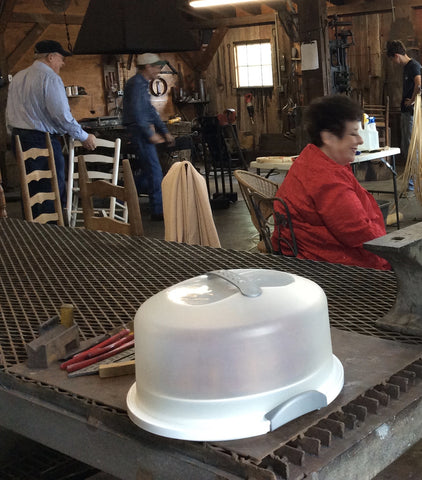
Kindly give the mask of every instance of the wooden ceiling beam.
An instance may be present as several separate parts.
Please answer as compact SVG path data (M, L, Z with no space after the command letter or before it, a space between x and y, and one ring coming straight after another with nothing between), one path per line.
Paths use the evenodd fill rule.
M43 23L52 24L65 24L65 20L64 15L58 14L48 14L26 13L15 12L10 16L9 22L18 23L36 23L45 24ZM83 15L66 15L66 23L74 25L81 25L83 21L84 17Z
M261 5L251 4L244 4L240 7L236 7L236 16L254 15L258 15L261 14Z
M224 38L228 30L228 27L221 27L215 30L214 29L210 42L205 50L201 54L200 58L196 66L195 70L202 72L206 70L211 62L216 52Z
M4 33L7 27L7 25L13 13L13 10L15 6L17 0L5 0L4 4L3 5L3 9L0 16L0 33Z
M13 52L8 56L7 60L9 69L12 70L17 63L22 57L32 46L39 38L44 31L48 26L48 24L38 24L38 23L33 26Z
M344 5L327 8L327 16L331 17L335 15L340 16L348 16L365 15L369 14L391 12L392 10L392 0L359 0ZM422 7L422 0L394 0L393 5L404 7Z
M297 26L298 21L298 17L296 11L291 9L290 5L286 1L279 6L277 11L279 20L283 27L285 31L291 40L291 41L295 42L299 41L298 24Z
M212 29L225 26L226 27L231 28L249 26L264 24L274 23L274 14L263 14L259 15L255 15L239 17L228 18L220 19L211 19L204 22L198 22L198 28L205 29Z

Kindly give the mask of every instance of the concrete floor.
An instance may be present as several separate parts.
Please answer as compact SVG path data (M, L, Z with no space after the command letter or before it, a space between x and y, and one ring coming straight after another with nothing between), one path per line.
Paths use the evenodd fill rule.
M226 209L214 210L213 214L222 247L228 249L234 249L252 251L256 251L256 246L259 239L258 234L251 222L249 213L239 192L237 201L233 203ZM375 477L375 480L422 480L422 441L402 455L399 459ZM402 228L416 222L422 221L422 206L413 194L411 194L399 200L399 211L403 215ZM142 197L140 201L145 233L147 237L164 239L164 222L153 222L149 220L148 201ZM16 218L22 218L22 211L17 193L7 193L7 209L9 217ZM98 474L91 479L113 480L113 477L103 474ZM392 200L392 195L382 194L375 198ZM272 181L280 182L283 177L276 175L271 177ZM391 231L396 229L396 225L389 225L386 230ZM234 190L238 193L238 188L234 179ZM1 477L1 462L0 464L0 479ZM354 479L338 479L342 480L356 480Z

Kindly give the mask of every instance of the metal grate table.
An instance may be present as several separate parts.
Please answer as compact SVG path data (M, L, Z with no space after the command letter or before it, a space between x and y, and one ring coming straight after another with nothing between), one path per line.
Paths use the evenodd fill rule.
M416 412L421 407L422 389L419 379L422 374L422 339L382 330L375 326L375 320L389 310L395 299L396 282L394 273L229 250L216 249L53 226L45 226L13 219L0 220L0 419L0 425L16 431L122 478L151 478L176 479L185 477L206 479L223 478L286 479L302 478L307 468L335 475L334 460L338 458L338 446L328 455L320 450L329 446L327 438L345 438L344 429L349 430L348 446L356 445L360 433L366 438L380 423L389 421L393 411L385 412L375 420L371 415L394 400L399 412ZM328 300L331 326L343 332L340 337L349 339L358 358L360 338L364 349L382 352L391 345L399 360L397 369L384 376L381 383L357 394L353 402L337 406L337 410L311 417L296 430L290 426L289 435L278 439L270 435L239 442L223 442L212 445L164 439L144 432L131 424L119 402L108 401L54 383L45 372L42 379L23 374L18 365L26 360L25 344L36 337L38 325L58 313L62 303L74 303L76 320L84 340L132 321L141 303L159 291L185 279L213 270L232 268L264 268L280 270L300 275L315 281L325 290ZM403 453L398 441L390 460ZM117 379L112 392L127 386ZM404 399L406 391L412 392L412 401ZM29 418L35 418L39 421L28 426ZM359 421L366 426L358 432ZM412 433L415 442L420 434Z

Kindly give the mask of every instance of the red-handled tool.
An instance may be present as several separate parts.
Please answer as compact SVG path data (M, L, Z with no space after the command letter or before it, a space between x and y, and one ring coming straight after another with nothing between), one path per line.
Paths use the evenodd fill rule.
M134 340L131 335L132 339L126 343L114 349L100 355L98 355L92 358L82 360L76 363L68 365L66 369L68 373L70 373L86 367L115 355L134 346Z
M121 339L128 337L132 332L128 329L123 329L123 330L112 336L106 340L86 350L75 355L70 359L60 365L60 368L64 370L67 366L77 362L79 362L89 357L94 351L99 351L99 353L105 353L100 351L101 349L115 343Z
M87 352L87 354L86 358L92 358L96 356L100 355L116 348L126 343L133 338L133 333L130 333L130 334L126 336L115 342L103 347L96 348ZM76 357L75 361L80 361L80 359Z
M246 105L247 109L250 119L251 123L254 124L254 107L252 103L253 96L252 93L249 93L244 95Z

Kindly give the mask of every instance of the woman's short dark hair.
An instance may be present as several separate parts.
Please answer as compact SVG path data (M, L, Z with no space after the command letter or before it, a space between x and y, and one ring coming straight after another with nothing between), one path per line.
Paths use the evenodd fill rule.
M306 129L310 137L310 141L318 147L322 146L321 131L327 131L332 133L339 138L343 137L345 129L345 125L347 121L359 121L362 117L362 108L357 102L344 95L337 94L318 98L311 102L305 113L305 123Z

